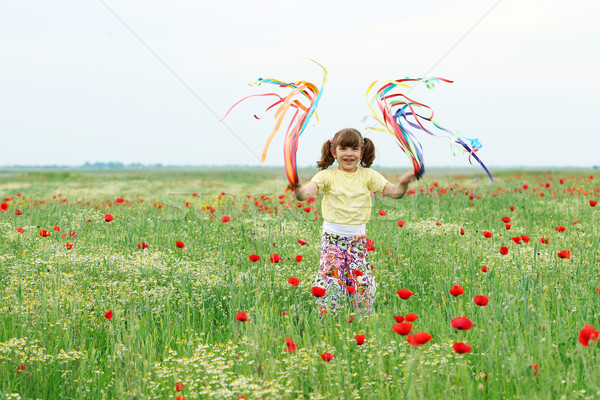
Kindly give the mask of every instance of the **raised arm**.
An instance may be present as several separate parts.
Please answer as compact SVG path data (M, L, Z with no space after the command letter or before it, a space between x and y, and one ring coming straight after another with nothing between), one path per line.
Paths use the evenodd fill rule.
M317 184L313 182L310 182L306 184L307 185L296 187L294 190L294 194L297 200L303 201L311 197L316 195L318 193L319 189Z
M415 180L416 178L413 171L409 171L400 177L399 181L397 185L393 185L392 183L387 183L383 190L383 194L390 197L396 199L400 198L404 196L407 190L409 183Z

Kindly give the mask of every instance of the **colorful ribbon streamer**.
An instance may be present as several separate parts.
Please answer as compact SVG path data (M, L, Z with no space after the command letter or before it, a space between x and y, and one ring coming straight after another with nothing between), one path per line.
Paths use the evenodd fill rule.
M234 104L227 112L221 121L225 119L232 109L245 100L251 97L270 96L275 96L278 100L265 109L267 111L279 105L274 116L277 120L274 128L267 140L265 144L261 158L261 162L265 161L268 149L272 140L278 131L287 113L290 108L294 109L294 113L288 125L284 145L284 156L285 168L290 187L296 187L299 183L296 162L296 155L298 148L298 142L299 138L306 128L310 119L314 114L322 94L327 78L327 71L322 65L313 60L308 59L323 68L323 79L320 89L310 82L305 81L301 81L289 83L280 81L275 79L264 79L260 78L251 84L253 86L258 86L264 83L274 84L283 88L288 87L292 89L291 91L285 98L275 93L270 93L247 96ZM296 98L299 94L308 101L308 104L304 104ZM258 119L257 115L253 116Z
M452 83L452 81L441 78L406 78L392 81L386 81L371 97L370 94L374 87L379 81L373 82L367 90L366 97L370 108L374 116L384 128L372 128L372 129L392 134L398 141L400 147L411 159L416 177L420 178L425 170L422 147L410 128L423 131L432 136L441 137L447 137L456 148L460 149L461 153L469 153L469 163L472 157L481 165L493 183L493 177L487 168L475 153L482 147L478 139L463 138L456 133L444 128L435 121L433 111L429 106L415 101L400 93L391 92L398 87L412 88L404 82L423 82L430 90L440 81ZM444 134L444 136L435 134L423 125L422 121L428 121ZM470 146L465 142L470 142Z

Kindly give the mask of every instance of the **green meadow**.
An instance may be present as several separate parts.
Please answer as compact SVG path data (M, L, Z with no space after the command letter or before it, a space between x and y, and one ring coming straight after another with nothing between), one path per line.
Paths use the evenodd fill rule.
M593 399L600 398L600 345L596 341L600 327L600 203L600 172L592 170L504 171L495 173L495 182L457 171L435 170L410 186L411 192L399 201L375 195L367 234L376 249L368 253L377 285L377 299L372 313L364 316L349 304L337 315L319 316L311 289L318 269L321 224L320 197L314 202L299 202L286 190L285 174L279 169L164 170L74 171L0 171L0 398L15 399L452 399ZM433 339L415 347L393 328L408 313L416 314L411 333L427 332ZM454 329L451 320L466 316L472 323L472 329ZM454 343L466 343L471 351L457 353ZM414 295L402 300L396 291L407 288ZM381 170L392 182L401 171ZM476 305L475 296L488 297L488 305ZM456 296L449 292L455 284L464 292ZM304 182L316 171L300 171ZM287 283L291 276L301 281L297 287ZM356 335L365 335L364 344L357 344ZM283 259L271 263L274 253ZM323 353L334 355L325 362Z

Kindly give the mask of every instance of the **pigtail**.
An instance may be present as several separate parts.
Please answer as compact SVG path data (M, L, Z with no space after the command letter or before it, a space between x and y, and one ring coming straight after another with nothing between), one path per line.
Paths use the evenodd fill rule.
M363 140L363 152L361 160L361 165L366 168L369 168L372 164L375 158L375 148L374 144L370 139L365 137Z
M331 152L332 147L332 143L329 139L322 145L322 149L321 160L317 161L316 165L318 169L322 170L326 169L333 164L335 160Z

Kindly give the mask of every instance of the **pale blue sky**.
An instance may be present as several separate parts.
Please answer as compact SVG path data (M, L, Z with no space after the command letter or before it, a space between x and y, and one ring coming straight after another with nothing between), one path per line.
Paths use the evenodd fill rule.
M0 1L0 135L2 142L0 165L49 164L80 165L87 161L208 165L239 164L259 166L258 156L275 120L263 112L268 100L254 99L236 109L226 121L234 136L211 112L221 116L239 98L273 89L245 85L259 77L291 81L306 80L321 84L321 70L301 56L313 58L328 68L329 78L319 109L320 124L310 126L300 139L298 166L312 165L319 156L321 143L342 127L356 127L370 136L378 146L376 165L408 169L410 164L391 136L365 131L373 122L361 122L369 112L363 93L373 80L428 75L453 79L455 84L442 84L432 91L417 86L410 96L433 107L439 123L468 137L478 137L485 147L478 153L487 166L591 166L600 164L600 142L595 119L600 87L600 58L598 53L600 2L592 1L551 2L534 0L498 0L414 1L175 1L169 2L96 0L26 1ZM425 166L468 166L466 157L453 157L447 141L423 138ZM105 4L124 21L210 109L211 113L109 10ZM272 143L266 165L282 165L283 131ZM265 116L259 121L253 118L253 113Z

